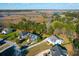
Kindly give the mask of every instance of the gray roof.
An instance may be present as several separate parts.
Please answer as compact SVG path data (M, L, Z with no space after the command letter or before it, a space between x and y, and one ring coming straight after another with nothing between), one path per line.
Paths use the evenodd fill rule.
M57 35L53 35L45 39L47 41L55 45L56 44L60 44L64 42L64 41L61 37L60 39ZM57 42L57 41L61 41L62 42Z
M61 47L63 46L56 44L58 45L56 45L50 49L50 54L53 56L66 56L67 54L67 49L65 47Z
M28 35L31 40L36 40L38 37L38 35L30 33L31 32L21 32L20 35L20 39L25 39Z

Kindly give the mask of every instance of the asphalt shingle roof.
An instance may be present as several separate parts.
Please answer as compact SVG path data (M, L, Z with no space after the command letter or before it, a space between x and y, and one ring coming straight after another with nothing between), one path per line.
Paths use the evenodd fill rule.
M50 54L53 56L66 56L67 54L67 49L66 48L61 46L62 45L56 44L55 46L50 49Z

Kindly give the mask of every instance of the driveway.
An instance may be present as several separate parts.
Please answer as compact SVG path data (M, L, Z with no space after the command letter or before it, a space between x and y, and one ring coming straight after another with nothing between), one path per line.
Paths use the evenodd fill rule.
M49 52L50 50L51 49L46 49L48 50L45 50L41 52L34 56L44 56L44 54Z

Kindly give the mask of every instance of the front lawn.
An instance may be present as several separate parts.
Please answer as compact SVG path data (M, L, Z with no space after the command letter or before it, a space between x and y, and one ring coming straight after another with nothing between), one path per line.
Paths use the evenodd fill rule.
M4 35L6 34L0 34L0 38L4 38L2 39L7 38L4 40L14 41L12 40L16 41L15 38L18 37L18 32L16 32L18 31L14 32Z

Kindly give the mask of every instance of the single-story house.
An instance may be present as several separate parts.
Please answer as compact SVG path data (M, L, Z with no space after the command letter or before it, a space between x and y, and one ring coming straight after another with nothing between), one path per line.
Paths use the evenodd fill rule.
M35 34L28 32L20 32L20 34L18 38L20 40L24 40L27 36L30 41L35 41L39 36Z
M62 45L56 44L55 46L51 47L49 55L52 56L67 56L68 54L67 53L67 49L66 48L61 46Z
M20 40L22 40L26 38L30 33L28 32L20 32L18 38Z
M54 45L57 44L61 44L65 41L64 40L60 38L56 35L53 35L49 37L44 40L49 43Z
M30 34L29 36L31 41L33 41L37 39L38 37L38 36L34 34Z
M15 29L11 28L4 28L1 33L4 34L6 34L16 31Z

